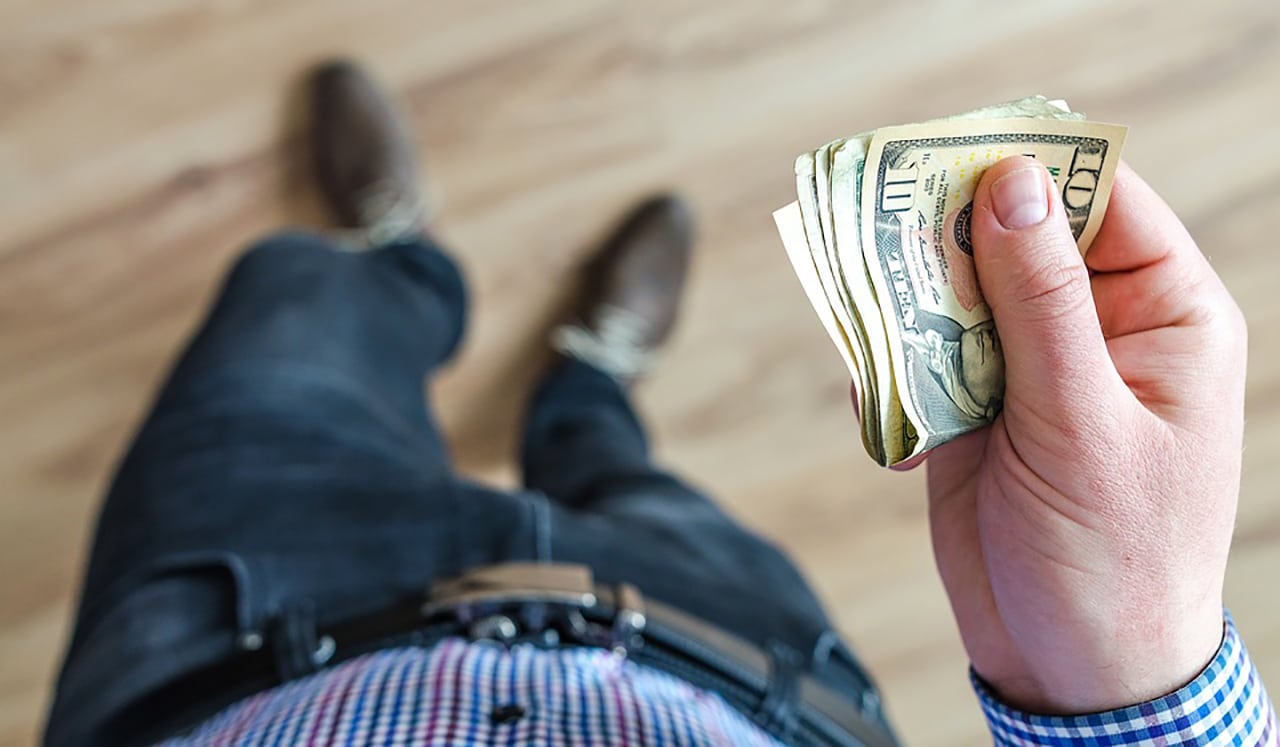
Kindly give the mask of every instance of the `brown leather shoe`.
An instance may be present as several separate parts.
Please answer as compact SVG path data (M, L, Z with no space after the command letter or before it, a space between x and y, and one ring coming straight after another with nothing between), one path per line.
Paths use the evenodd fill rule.
M649 370L655 352L667 341L675 325L693 247L693 221L690 207L679 197L665 195L649 199L637 207L606 242L587 268L586 285L577 313L576 323L559 327L553 332L552 345L559 352L598 367L627 384Z
M417 165L412 142L391 100L359 65L345 60L333 60L318 67L311 76L310 139L315 175L332 212L343 227L361 230L370 244L376 245L423 232L426 209L418 182Z

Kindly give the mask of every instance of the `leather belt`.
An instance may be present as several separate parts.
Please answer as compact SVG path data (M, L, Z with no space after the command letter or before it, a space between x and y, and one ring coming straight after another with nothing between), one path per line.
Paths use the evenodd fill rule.
M507 642L530 640L553 644L562 641L611 649L645 664L677 674L708 669L736 693L719 693L734 706L747 711L743 693L760 701L767 696L772 667L770 656L752 643L668 605L646 598L632 584L596 585L589 567L569 564L513 563L472 569L458 577L433 583L425 603L406 605L316 630L311 662L294 663L311 669L396 645L428 644L448 635L464 634ZM195 672L121 713L121 728L154 721L156 714L181 712L184 697L199 700L202 705L183 720L204 719L222 707L279 681L280 655L257 634L241 637L241 652L214 666ZM896 743L880 724L855 703L805 673L797 682L798 724L816 743L868 747L893 747ZM218 697L220 704L209 703L210 696Z
M531 603L561 606L570 611L566 622L571 637L582 643L638 654L647 646L694 649L693 658L706 667L718 662L743 684L763 696L770 677L770 657L756 645L670 606L645 598L635 586L623 583L611 587L594 583L590 567L568 564L514 563L473 569L457 578L435 583L421 613L429 620L445 615L470 624L473 637L511 638L518 634L518 627L502 631L503 609ZM809 720L813 729L840 739L837 743L885 747L895 742L854 703L807 675L800 676L798 686L802 720Z

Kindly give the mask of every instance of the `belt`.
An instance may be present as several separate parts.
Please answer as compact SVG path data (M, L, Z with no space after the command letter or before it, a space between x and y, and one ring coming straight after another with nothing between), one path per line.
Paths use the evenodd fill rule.
M257 634L241 637L239 652L212 666L191 673L123 711L107 728L107 733L134 733L139 741L164 736L142 726L155 726L157 714L170 714L186 726L194 725L229 704L279 683L279 671L306 672L376 650L402 645L427 644L456 633L510 643L526 639L549 644L567 642L611 649L643 663L699 683L690 673L710 674L709 688L751 717L750 706L767 698L774 660L757 645L661 602L645 598L635 586L626 583L612 586L595 583L589 567L569 564L512 563L473 569L457 577L433 583L425 603L419 602L315 629L309 661L280 661L288 653L274 650ZM857 704L805 673L795 680L798 727L813 743L870 747L892 747L897 744L881 723Z

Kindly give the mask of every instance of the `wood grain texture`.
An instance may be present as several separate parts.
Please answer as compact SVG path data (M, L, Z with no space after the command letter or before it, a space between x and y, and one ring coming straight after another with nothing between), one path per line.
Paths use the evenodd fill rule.
M842 368L797 286L770 223L770 210L791 199L791 157L834 136L1039 92L1062 97L1096 118L1130 124L1127 158L1178 210L1243 307L1252 327L1244 488L1227 598L1266 677L1280 683L1280 500L1280 373L1277 217L1280 213L1280 7L1272 0L1034 3L721 0L691 3L674 0L471 0L466 3L318 0L8 0L0 5L0 563L0 745L31 743L41 722L100 492L177 346L197 322L224 267L247 242L276 226L320 220L298 154L298 82L310 64L338 52L365 60L402 96L440 204L439 227L469 273L477 303L468 346L432 390L465 472L510 484L512 433L547 323L582 257L628 203L654 189L673 187L690 196L701 218L701 240L686 317L660 372L639 394L667 463L719 495L734 513L792 550L886 689L891 714L910 745L969 745L986 739L965 675L965 660L932 564L925 524L922 475L882 472L861 454Z

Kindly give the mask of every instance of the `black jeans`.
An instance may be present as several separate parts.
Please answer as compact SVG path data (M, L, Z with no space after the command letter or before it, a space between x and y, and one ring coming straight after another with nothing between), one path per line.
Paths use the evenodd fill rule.
M549 370L529 405L521 455L525 490L501 493L457 477L423 394L423 379L448 359L464 334L466 287L452 260L426 239L362 253L344 252L317 236L285 232L253 248L237 263L208 319L177 364L119 468L101 513L77 618L46 732L48 745L111 744L123 738L111 721L131 703L187 672L220 661L244 646L290 647L290 620L332 623L420 597L432 579L507 560L587 563L602 583L632 582L647 594L772 650L781 650L856 702L878 703L874 691L797 570L778 549L735 523L698 491L653 464L642 426L618 382L583 363L567 361ZM284 680L306 672L281 671Z

